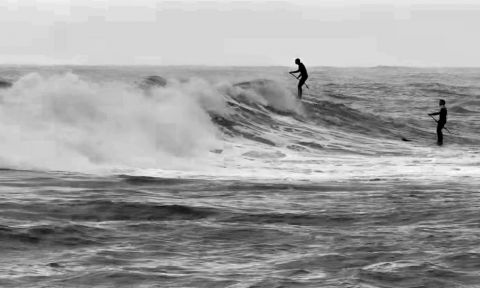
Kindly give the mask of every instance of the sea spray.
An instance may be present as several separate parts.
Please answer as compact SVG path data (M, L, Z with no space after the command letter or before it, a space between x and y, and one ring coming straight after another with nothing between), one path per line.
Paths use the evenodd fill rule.
M154 89L148 97L139 89L127 84L118 82L100 83L90 83L71 73L49 76L32 73L19 79L12 87L1 94L0 117L1 136L0 153L3 165L27 168L37 168L77 170L86 170L101 167L115 167L170 168L182 165L180 158L199 156L218 145L218 131L211 121L207 109L222 115L225 110L224 98L209 84L199 79L175 84L170 87Z
M254 101L263 105L271 107L279 111L296 111L298 107L298 102L290 90L279 82L271 80L261 79L263 80L258 80L239 83L234 85L242 90L232 92L235 94L245 93L247 99Z

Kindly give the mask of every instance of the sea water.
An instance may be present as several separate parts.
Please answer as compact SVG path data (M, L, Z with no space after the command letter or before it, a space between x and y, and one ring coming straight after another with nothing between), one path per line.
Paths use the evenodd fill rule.
M0 90L0 287L480 287L479 169L480 69L428 69L393 67L355 68L311 68L302 101L296 99L296 80L289 75L286 67L233 67L1 66L0 78L13 84ZM436 146L436 123L426 114L438 111L438 99L446 99L448 115L443 147ZM166 85L145 86L143 80L152 74L164 77Z

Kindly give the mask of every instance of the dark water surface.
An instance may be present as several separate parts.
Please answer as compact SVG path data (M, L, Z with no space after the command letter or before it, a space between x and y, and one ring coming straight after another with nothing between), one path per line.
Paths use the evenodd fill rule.
M98 177L88 175L4 170L0 172L0 252L0 286L5 287L322 287L479 287L480 279L480 221L478 185L443 182L425 184L391 179L372 179L368 181L346 181L316 184L162 179L157 178L124 176Z

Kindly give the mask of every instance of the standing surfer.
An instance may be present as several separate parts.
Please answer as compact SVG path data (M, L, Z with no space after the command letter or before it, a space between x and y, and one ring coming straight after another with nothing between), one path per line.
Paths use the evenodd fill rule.
M288 72L298 79L300 78L298 85L298 98L301 99L302 97L302 87L305 83L308 77L308 74L306 68L303 63L302 64L299 58L297 58L294 63L298 65L298 69L295 71ZM300 73L299 76L294 75L294 73Z
M438 121L434 118L437 123L437 144L439 145L443 145L443 135L442 130L444 127L447 121L447 110L445 106L446 102L442 98L439 102L440 109L439 112L432 113L428 114L429 116L438 115L439 115L439 119Z

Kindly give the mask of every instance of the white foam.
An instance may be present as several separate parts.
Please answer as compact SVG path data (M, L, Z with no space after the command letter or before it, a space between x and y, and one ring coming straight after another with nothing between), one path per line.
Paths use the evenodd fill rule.
M139 90L125 84L115 82L100 84L90 83L73 74L54 75L48 77L33 73L23 77L1 95L0 116L0 157L2 165L25 169L35 168L85 171L102 167L176 168L184 166L179 159L205 154L219 145L217 128L210 120L207 110L215 110L218 114L226 111L224 99L213 86L201 80L197 79L162 89L154 89L148 97Z
M268 113L277 125L288 127L290 131L265 127L247 132L254 133L274 143L274 146L239 137L231 138L222 134L211 120L208 112L227 116L232 112L226 103L229 95L248 94L253 102L291 111L298 105L294 96L283 87L265 90L272 92L266 94L232 85L226 82L215 84L196 78L181 82L170 79L166 87L153 89L147 94L132 86L120 82L92 83L72 74L45 76L35 73L26 75L17 81L12 88L0 91L0 165L6 168L63 170L89 172L123 173L164 177L298 181L313 181L384 178L454 181L461 177L471 179L480 174L478 147L453 147L432 148L391 140L381 140L320 126L311 121L301 122L296 115L281 116L259 106L237 103L247 109L255 109L254 113ZM301 142L307 143L303 149L292 149L292 144L299 146Z

